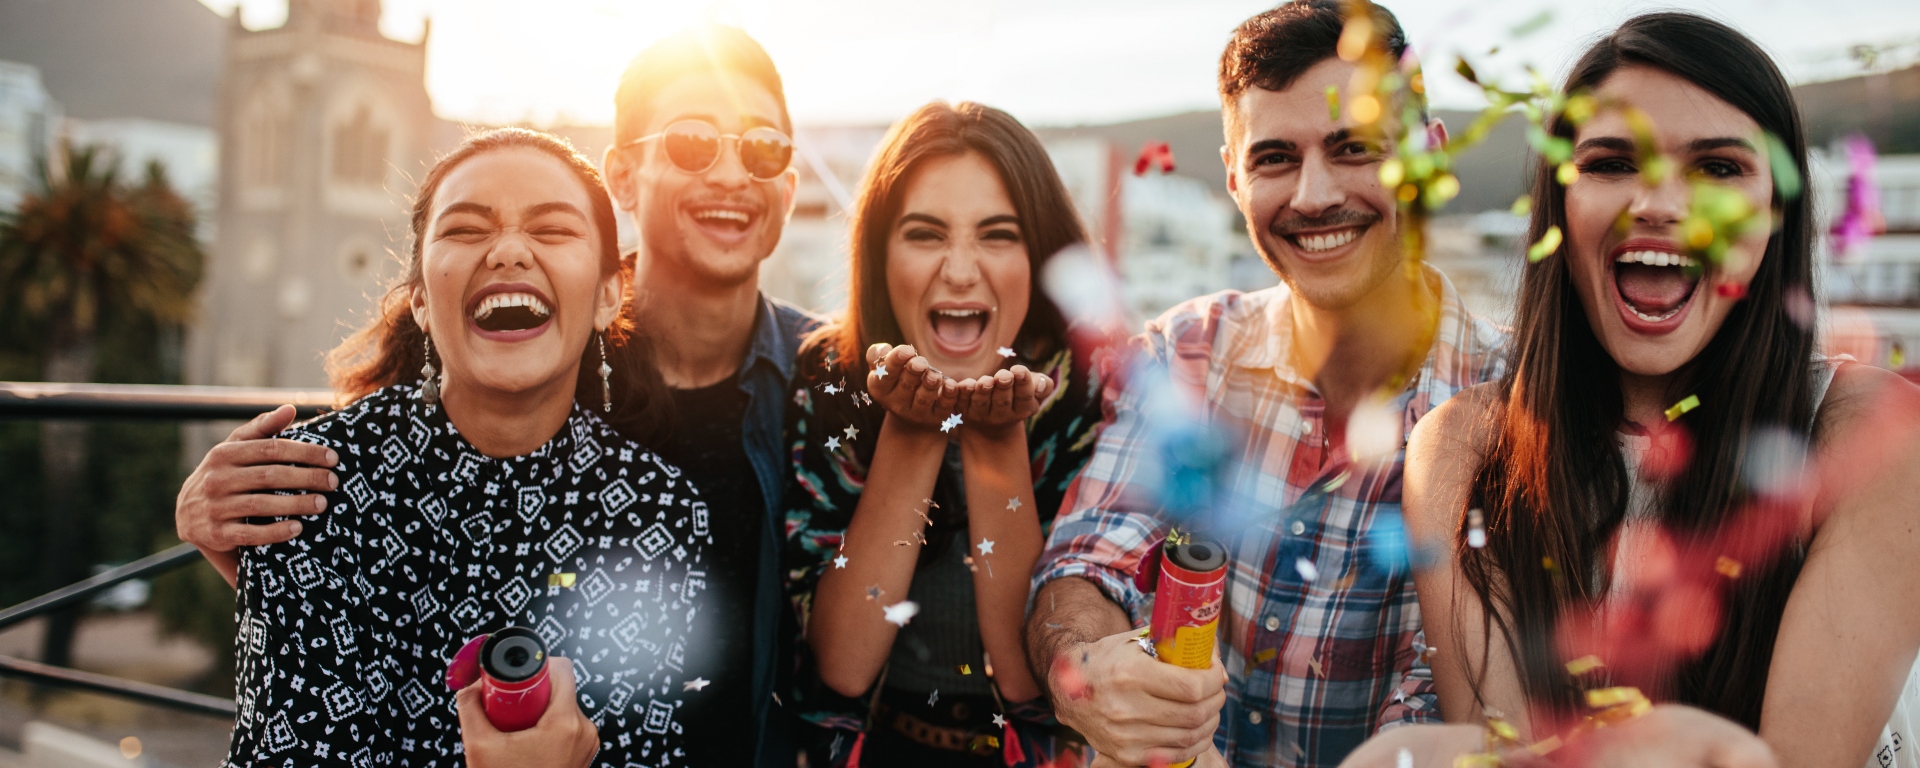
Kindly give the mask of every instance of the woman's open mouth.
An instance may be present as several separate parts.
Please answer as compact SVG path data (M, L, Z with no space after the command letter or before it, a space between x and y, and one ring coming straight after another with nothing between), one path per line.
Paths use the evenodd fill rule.
M991 309L972 307L943 307L930 310L927 315L934 342L948 354L957 357L964 357L979 348L983 342L991 315Z
M1697 260L1667 246L1650 247L1642 244L1628 243L1616 249L1610 271L1615 294L1623 319L1630 329L1643 333L1666 333L1678 327L1698 292L1704 273Z
M553 313L550 301L529 285L490 285L476 294L469 307L469 318L476 331L485 338L503 341L515 341L533 337L544 331L551 321Z

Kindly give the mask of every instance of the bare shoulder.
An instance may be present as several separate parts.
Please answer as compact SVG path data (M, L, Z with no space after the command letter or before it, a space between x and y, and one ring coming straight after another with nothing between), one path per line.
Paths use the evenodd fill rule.
M1896 373L1873 366L1855 363L1842 363L1835 369L1832 382L1816 416L1821 442L1829 442L1851 435L1861 429L1913 428L1920 425L1920 387Z
M1463 390L1434 409L1418 421L1409 439L1408 458L1410 471L1417 455L1421 461L1442 461L1450 464L1457 461L1471 461L1476 467L1490 449L1496 435L1497 417L1504 401L1495 383L1483 383Z
M1466 502L1470 484L1493 446L1501 400L1496 384L1480 384L1460 392L1419 420L1409 439L1403 478L1403 510L1412 533L1421 538L1447 536Z

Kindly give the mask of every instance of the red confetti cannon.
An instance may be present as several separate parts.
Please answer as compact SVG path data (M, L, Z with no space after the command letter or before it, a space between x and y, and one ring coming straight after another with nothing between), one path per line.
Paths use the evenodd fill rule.
M525 730L537 723L549 703L551 686L546 663L549 652L540 637L530 629L516 626L473 638L450 660L446 680L450 690L462 690L477 680L482 683L483 711L494 726L504 732Z
M1150 141L1142 146L1134 167L1134 176L1144 176L1151 167L1157 164L1163 174L1174 173L1175 167L1173 154L1169 144L1163 141Z

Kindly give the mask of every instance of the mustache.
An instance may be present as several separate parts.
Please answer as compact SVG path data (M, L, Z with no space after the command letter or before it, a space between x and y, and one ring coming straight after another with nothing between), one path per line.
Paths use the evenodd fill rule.
M1380 221L1383 217L1376 212L1347 208L1340 208L1312 217L1305 216L1292 211L1271 221L1267 228L1269 234L1279 237L1293 235L1301 231L1353 227L1368 227Z

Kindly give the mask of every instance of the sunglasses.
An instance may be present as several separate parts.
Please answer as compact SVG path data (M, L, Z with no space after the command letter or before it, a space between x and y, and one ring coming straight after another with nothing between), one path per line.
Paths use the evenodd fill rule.
M757 181L769 181L784 173L790 165L793 153L793 140L778 129L762 126L749 129L742 134L722 134L716 126L704 120L686 119L669 124L661 132L629 141L625 146L636 146L652 140L660 140L669 159L680 169L690 174L702 174L716 165L725 141L730 139L736 141L740 161L750 177Z

